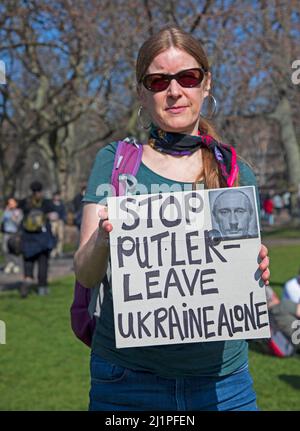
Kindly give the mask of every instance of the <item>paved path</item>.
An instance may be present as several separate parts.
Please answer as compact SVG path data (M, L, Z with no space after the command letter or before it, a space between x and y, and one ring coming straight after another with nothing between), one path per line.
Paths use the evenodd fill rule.
M71 255L66 255L62 258L58 259L50 259L49 272L49 281L52 281L56 279L64 276L73 274L73 255L69 254ZM19 288L22 282L23 278L22 272L16 275L14 274L9 274L7 275L0 271L0 291L15 289ZM300 238L266 238L261 242L268 247L274 246L295 245L300 245Z
M58 278L68 275L73 274L73 255L66 255L62 258L56 259L50 259L49 268L49 276L48 278L50 282ZM0 291L15 289L18 289L23 280L23 273L15 274L4 274L3 271L0 271ZM37 268L34 269L37 271Z
M283 245L281 246L290 245L296 245L300 246L300 238L264 238L266 239L262 239L262 243L266 245L267 247L274 246L278 246Z

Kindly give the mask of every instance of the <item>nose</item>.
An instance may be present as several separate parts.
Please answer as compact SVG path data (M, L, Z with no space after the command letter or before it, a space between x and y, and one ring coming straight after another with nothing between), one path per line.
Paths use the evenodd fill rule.
M168 95L172 97L178 97L181 93L181 87L179 83L174 79L173 78L170 82L168 89Z
M236 229L238 226L238 219L235 213L233 211L230 216L229 223L231 228Z

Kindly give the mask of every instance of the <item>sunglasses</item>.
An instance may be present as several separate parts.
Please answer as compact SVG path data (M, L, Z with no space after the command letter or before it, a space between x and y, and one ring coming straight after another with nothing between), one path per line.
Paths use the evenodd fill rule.
M155 73L146 75L142 80L142 83L146 89L152 92L160 92L166 90L169 86L172 79L174 79L179 83L181 87L187 88L191 88L195 87L200 84L203 80L206 73L205 69L199 68L192 68L190 69L183 70L175 74L171 74Z

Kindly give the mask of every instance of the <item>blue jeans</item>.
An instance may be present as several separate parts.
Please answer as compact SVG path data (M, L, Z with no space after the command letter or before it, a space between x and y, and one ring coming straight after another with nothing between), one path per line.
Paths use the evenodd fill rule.
M163 378L149 372L136 371L112 364L92 352L91 359L91 370L90 411L201 411L243 411L258 410L256 404L256 396L252 387L252 379L246 366L234 374L222 377L189 377Z

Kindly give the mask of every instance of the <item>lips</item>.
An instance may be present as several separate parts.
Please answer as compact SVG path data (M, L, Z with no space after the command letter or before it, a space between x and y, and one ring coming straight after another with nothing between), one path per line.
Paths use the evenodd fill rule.
M184 111L187 107L188 106L174 106L172 107L166 108L167 113L168 112L175 113L180 113Z

